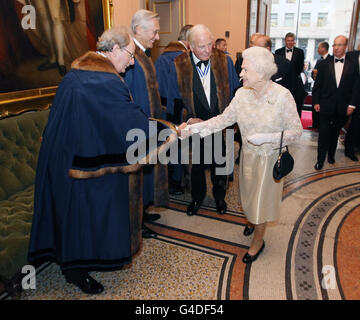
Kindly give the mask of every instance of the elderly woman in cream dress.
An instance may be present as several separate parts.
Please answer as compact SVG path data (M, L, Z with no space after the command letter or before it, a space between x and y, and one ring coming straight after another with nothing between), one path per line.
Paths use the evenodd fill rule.
M254 236L250 247L243 259L243 263L249 263L255 260L263 250L265 246L264 237L267 222L278 220L283 188L283 180L275 181L272 174L274 165L277 160L282 130L284 132L283 141L284 146L289 144L302 135L302 126L297 111L295 102L290 92L285 88L271 81L271 77L277 70L273 55L267 49L259 47L252 47L243 51L243 59L241 77L243 81L243 87L239 89L229 105L222 114L203 122L199 119L190 119L187 124L182 124L179 128L183 136L195 133L199 133L202 137L237 123L240 129L242 138L242 146L239 171L240 197L242 207L249 223L246 229L250 230L255 228Z

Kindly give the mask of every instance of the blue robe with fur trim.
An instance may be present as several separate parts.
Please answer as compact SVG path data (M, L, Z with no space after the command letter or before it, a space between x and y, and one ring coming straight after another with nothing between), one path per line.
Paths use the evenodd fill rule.
M129 67L124 75L124 79L128 86L135 103L140 106L147 116L151 117L160 118L160 116L156 114L154 108L156 109L160 108L160 96L159 99L159 105L151 106L151 100L149 95L149 91L158 91L155 74L149 76L153 80L152 84L147 82L146 75L147 70L144 70L139 61L141 57L150 69L153 68L151 60L142 52L140 48L136 46L135 55L135 61L134 65ZM149 167L144 168L143 197L143 204L145 208L154 202L155 185L154 181L155 177L153 168Z
M129 177L123 173L106 174L95 178L75 179L69 176L69 169L75 169L87 173L110 167L120 167L128 165L125 154L128 148L133 142L125 140L129 129L138 128L148 134L149 120L140 107L131 100L127 86L116 73L108 72L71 69L60 84L50 112L47 126L44 133L38 160L35 185L34 212L28 257L30 264L41 258L54 258L63 270L75 268L116 268L131 260L131 249L129 215ZM105 64L107 60L92 52L92 59L103 59ZM144 134L144 140L149 138Z

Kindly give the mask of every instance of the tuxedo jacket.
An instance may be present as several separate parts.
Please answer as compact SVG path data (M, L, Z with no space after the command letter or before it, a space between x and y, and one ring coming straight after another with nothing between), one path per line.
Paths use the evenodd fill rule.
M354 50L356 51L351 51L346 54L349 56L352 60L353 58L354 63L356 66L358 73L359 71L358 83L356 87L358 88L356 94L356 99L357 103L356 105L357 107L353 113L353 118L356 114L357 117L360 117L360 60L359 62L360 56L360 51L358 50Z
M328 55L325 59L319 59L317 60L315 65L314 68L314 69L318 70L320 63L324 62L325 61L333 59L333 56L329 54ZM312 77L314 80L314 76L312 71Z
M230 58L221 51L217 49L213 49L213 53L211 57L210 80L211 85L210 94L210 106L209 104L199 76L192 58L192 52L187 52L180 55L175 58L173 66L169 76L170 78L167 102L170 103L175 99L181 99L187 111L187 114L184 120L193 117L201 118L202 120L206 120L223 112L230 102L236 90L239 86L239 81L233 64Z
M358 90L359 92L358 84L359 72L354 57L346 53L342 75L340 81L338 88L336 84L335 65L334 58L326 60L318 65L318 74L313 89L312 94L313 104L320 104L320 113L321 115L345 117L349 104L358 107Z
M271 80L283 86L288 89L290 89L291 72L291 68L290 63L287 59L279 55L275 54L274 55L274 61L277 66L278 70L277 73L272 76Z
M300 75L304 68L304 54L303 50L296 47L293 47L293 51L292 58L290 62L292 67L293 72L298 76ZM276 54L286 58L286 54L285 47L283 47L281 48L276 50L275 53Z

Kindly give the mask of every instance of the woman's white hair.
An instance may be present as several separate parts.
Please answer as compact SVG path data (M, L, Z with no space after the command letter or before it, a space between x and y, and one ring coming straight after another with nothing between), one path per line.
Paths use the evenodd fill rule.
M266 48L260 47L254 46L256 47L251 47L243 51L242 54L243 59L248 61L252 65L256 72L263 75L266 80L270 79L277 71L277 66L274 61L274 57L272 53Z
M159 14L148 10L142 9L136 12L133 17L131 23L131 29L134 34L136 34L136 30L138 26L143 27L146 31L148 28L149 23L152 19L156 19L160 20L160 18Z

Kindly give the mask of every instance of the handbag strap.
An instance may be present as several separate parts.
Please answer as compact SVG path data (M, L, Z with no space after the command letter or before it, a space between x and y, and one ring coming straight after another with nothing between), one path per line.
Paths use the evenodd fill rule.
M283 136L283 132L282 130L281 135L280 143L279 156L281 154L282 150Z

